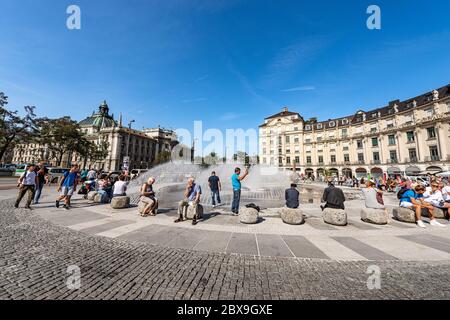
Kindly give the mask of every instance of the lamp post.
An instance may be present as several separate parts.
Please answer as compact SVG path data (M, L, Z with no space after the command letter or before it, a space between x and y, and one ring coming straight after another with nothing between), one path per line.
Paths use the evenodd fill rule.
M131 120L128 124L129 131L128 134L127 148L126 152L126 156L128 159L128 160L130 164L129 149L130 143L131 131L131 127L133 122L134 124L135 120ZM127 169L129 169L128 167Z

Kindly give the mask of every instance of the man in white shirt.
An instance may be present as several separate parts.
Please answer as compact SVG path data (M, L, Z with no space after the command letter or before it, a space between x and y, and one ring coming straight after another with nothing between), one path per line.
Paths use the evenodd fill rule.
M87 175L87 180L88 180L92 181L96 179L97 174L96 170L92 169L90 169Z
M36 174L34 165L29 165L26 170L19 179L18 183L19 189L19 194L16 200L15 204L15 208L18 208L21 201L25 194L28 192L28 196L27 201L25 208L32 210L30 206L35 194L36 187L39 183L37 174Z
M424 202L425 200L428 204L429 203L435 207L443 209L448 208L450 208L450 204L445 202L443 196L442 192L439 189L439 183L435 182L434 182L432 183L431 184L431 191L428 191L424 193Z
M444 182L440 182L439 185L439 190L441 191L444 201L447 201L445 202L450 203L450 185L448 183Z
M126 196L126 192L128 184L129 183L125 181L125 177L124 175L120 175L119 178L119 180L114 183L113 188L113 197L122 196Z

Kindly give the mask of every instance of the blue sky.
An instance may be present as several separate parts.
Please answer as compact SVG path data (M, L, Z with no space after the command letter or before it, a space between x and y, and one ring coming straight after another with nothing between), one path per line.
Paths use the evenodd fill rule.
M278 112L286 105L306 118L316 116L323 119L351 114L357 110L379 107L392 100L408 98L450 83L450 1L397 0L381 1L347 0L338 1L192 0L137 1L95 0L84 1L46 0L0 0L0 32L1 36L0 65L0 89L10 97L10 107L19 109L24 105L36 105L39 115L54 117L68 115L79 120L90 114L105 98L116 116L122 112L126 121L135 118L137 128L158 126L192 129L194 120L202 120L204 128L256 128L265 117ZM366 8L372 4L380 5L382 12L382 31L373 31L366 29ZM66 9L71 3L81 7L81 30L67 30L66 25Z

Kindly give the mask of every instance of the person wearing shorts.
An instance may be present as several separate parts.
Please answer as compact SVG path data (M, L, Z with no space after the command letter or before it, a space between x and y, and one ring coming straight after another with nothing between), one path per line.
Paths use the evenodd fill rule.
M78 165L73 165L69 171L64 173L64 175L59 184L57 191L60 192L60 196L57 199L55 205L59 209L59 202L64 199L64 208L68 210L70 207L70 200L73 194L76 190L76 188L78 181Z
M445 226L441 224L434 218L433 211L434 207L424 201L423 195L426 190L424 186L418 185L414 189L408 188L407 192L404 192L400 200L400 207L406 208L415 211L416 219L416 223L421 229L426 227L422 219L422 209L424 208L429 211L430 221L430 225L441 227Z

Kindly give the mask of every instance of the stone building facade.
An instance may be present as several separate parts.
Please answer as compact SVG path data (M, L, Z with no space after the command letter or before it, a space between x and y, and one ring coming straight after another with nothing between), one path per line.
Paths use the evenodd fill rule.
M80 130L85 134L87 139L99 145L105 140L108 144L107 158L101 160L93 161L88 160L86 164L86 168L91 168L102 169L106 171L117 171L122 169L126 161L131 169L139 168L142 169L151 167L157 156L160 152L167 151L171 151L174 146L178 144L177 138L174 131L161 128L146 129L142 131L123 126L122 121L122 115L117 122L112 115L109 114L109 108L105 100L99 107L98 112L93 112L92 115L79 122ZM44 160L51 165L56 165L54 160L48 159L49 154L45 145L39 145L35 143L18 145L14 150L13 163L31 163ZM74 162L84 166L84 160L77 153L64 155L61 167L67 167Z
M305 175L317 177L327 175L357 177L369 176L384 177L400 174L411 176L450 170L450 84L431 92L403 101L395 100L384 107L369 111L360 110L350 116L318 122L316 118L306 120L298 113L292 112L285 108L279 113L267 118L259 128L259 152L261 165L275 165L285 169L295 169Z

